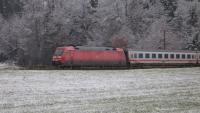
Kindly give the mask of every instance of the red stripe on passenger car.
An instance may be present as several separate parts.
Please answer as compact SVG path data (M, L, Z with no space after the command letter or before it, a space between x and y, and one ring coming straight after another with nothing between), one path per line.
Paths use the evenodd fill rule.
M168 60L170 59L166 60L165 59L161 60L155 60L149 59L145 59L139 60L131 59L128 61L153 61L151 62L156 61L197 61L195 60L187 60L189 59L185 60L179 60L173 59L175 60Z

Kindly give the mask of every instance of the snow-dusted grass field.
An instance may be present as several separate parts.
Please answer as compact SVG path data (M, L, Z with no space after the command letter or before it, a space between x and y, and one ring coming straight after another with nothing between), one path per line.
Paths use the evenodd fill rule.
M0 69L0 113L200 113L200 68L183 68L181 69L159 69L137 70L107 70L79 71L75 70L43 71L15 70L5 69Z

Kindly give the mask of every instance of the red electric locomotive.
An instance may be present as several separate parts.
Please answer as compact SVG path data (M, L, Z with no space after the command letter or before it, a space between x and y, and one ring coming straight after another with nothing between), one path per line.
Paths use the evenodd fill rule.
M89 47L75 46L77 47L72 46L68 46L66 47L61 47L57 48L53 57L52 61L53 65L57 65L64 66L69 67L67 66L74 67L100 67L98 66L107 67L126 67L127 65L127 59L124 50L119 48L115 48L99 47Z

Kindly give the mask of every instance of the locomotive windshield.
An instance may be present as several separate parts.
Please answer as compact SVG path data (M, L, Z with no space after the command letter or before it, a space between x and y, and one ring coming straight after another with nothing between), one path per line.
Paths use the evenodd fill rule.
M54 54L55 56L59 56L63 54L64 50L62 49L57 49Z

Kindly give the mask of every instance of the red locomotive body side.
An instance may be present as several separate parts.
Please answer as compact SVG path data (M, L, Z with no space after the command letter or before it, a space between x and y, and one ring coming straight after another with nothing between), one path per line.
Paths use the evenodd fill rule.
M100 66L108 66L119 67L126 66L126 56L123 50L124 49L118 49L120 48L115 49L111 48L103 48L97 47L93 48L85 47L65 47L61 48L57 48L57 50L55 51L59 51L59 49L62 49L63 51L62 55L58 56L55 55L53 58L53 64L60 64L64 66L95 66L93 67ZM56 54L56 52L54 53Z
M124 53L123 50L115 49L117 50L75 50L73 54L73 65L78 66L126 66L126 58Z

